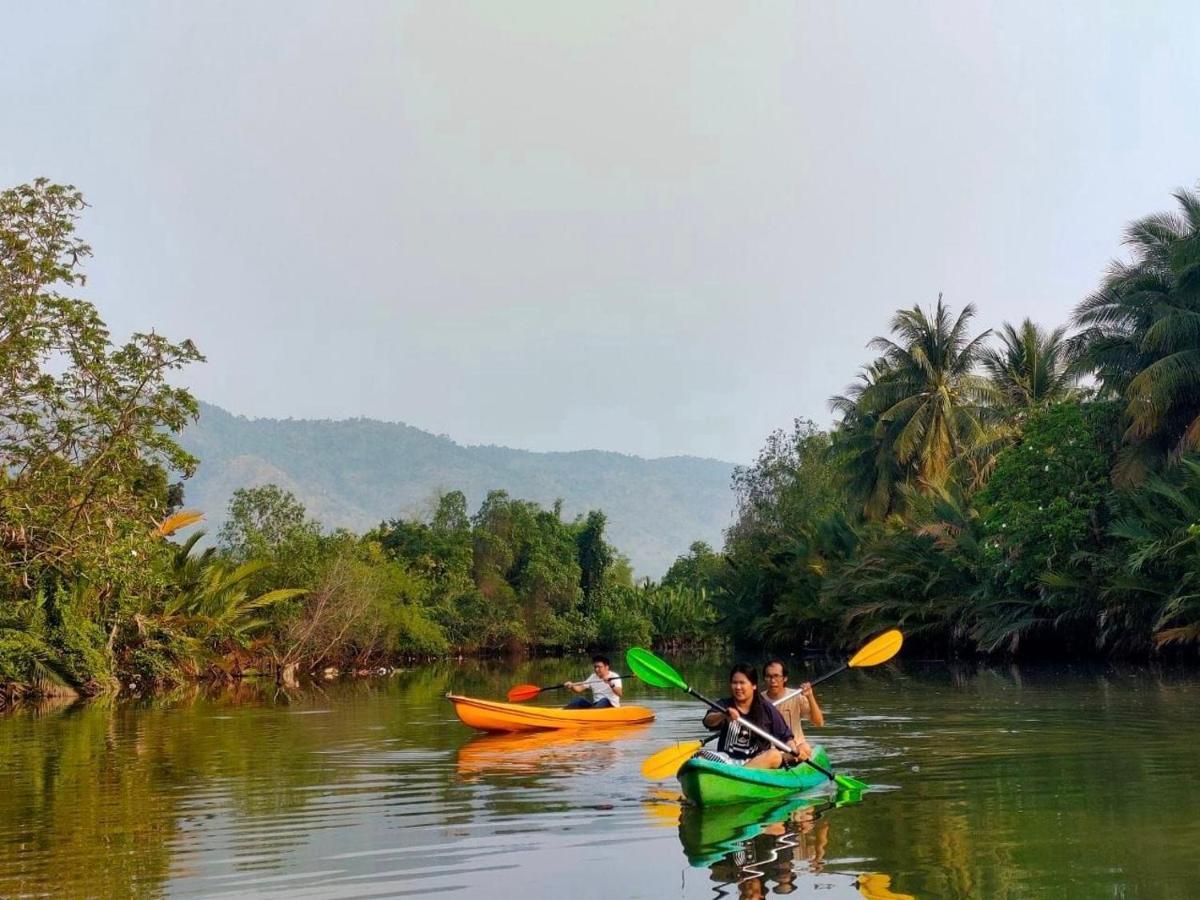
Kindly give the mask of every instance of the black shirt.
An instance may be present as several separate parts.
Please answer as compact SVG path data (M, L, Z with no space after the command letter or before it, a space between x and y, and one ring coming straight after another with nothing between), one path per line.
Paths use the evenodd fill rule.
M727 753L734 758L745 759L754 756L771 746L766 740L729 720L724 726L718 742L718 750ZM782 716L771 702L759 698L769 717L771 724L760 727L782 742L788 743L793 740L793 733ZM735 705L733 698L726 698L717 702L724 710ZM742 715L748 721L752 721L748 716Z

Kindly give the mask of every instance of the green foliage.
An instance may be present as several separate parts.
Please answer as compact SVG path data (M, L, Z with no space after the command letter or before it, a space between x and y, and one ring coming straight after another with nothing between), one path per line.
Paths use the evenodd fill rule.
M580 570L580 586L584 603L589 604L595 601L605 579L605 574L613 559L612 551L604 541L605 515L599 511L591 511L576 536L578 552L578 563Z
M715 629L718 618L717 610L710 602L705 588L681 585L646 586L643 592L643 607L649 619L653 635L653 646L700 645L711 641L717 636Z
M1122 598L1127 604L1152 605L1154 640L1160 645L1175 643L1200 643L1200 457L1190 456L1182 459L1180 465L1163 476L1152 476L1140 489L1125 497L1123 515L1112 525L1112 532L1124 557L1124 577L1114 583L1108 592Z
M720 615L721 624L737 640L763 641L769 637L795 642L813 638L830 616L820 606L819 595L829 558L844 555L846 542L854 540L844 521L844 479L829 435L805 420L796 420L791 436L779 431L771 435L755 466L735 473L735 484L738 500L738 519L728 532L724 561L719 565L701 555L679 562L664 585L677 583L676 574L707 569L707 582L691 584L706 589Z
M1065 339L1065 326L1047 332L1027 318L1018 328L1006 322L998 333L1001 343L1000 348L986 348L981 355L981 363L991 382L999 403L1011 413L1030 410L1067 399L1076 378L1067 365L1067 345Z
M281 577L291 584L300 583L309 584L316 577L323 551L320 524L308 518L303 505L290 493L273 484L266 484L258 487L236 490L231 499L227 516L219 536L222 550L232 559L242 562L259 559L271 559L278 578L258 582L264 587L282 587Z
M941 487L925 493L905 487L905 503L910 518L866 527L853 554L831 573L824 590L828 604L841 613L846 629L839 642L844 646L889 627L899 627L915 642L952 646L967 641L973 623L971 612L981 576L980 553L974 514L959 493Z
M1200 450L1200 194L1180 188L1175 194L1180 212L1153 215L1134 222L1127 229L1125 243L1133 252L1133 261L1112 263L1100 289L1078 305L1073 321L1083 329L1072 341L1078 369L1095 373L1104 392L1124 400L1124 438L1129 447L1115 473L1121 483L1135 483L1168 452L1177 455Z
M654 640L654 626L646 611L641 590L631 587L608 587L599 599L598 608L595 614L596 632L596 641L599 646L609 648L652 645Z
M786 535L802 524L820 519L844 508L841 474L831 459L831 442L829 434L820 430L810 420L796 419L791 434L778 430L770 435L754 466L735 469L733 484L739 515L728 536L729 542L736 543L743 534L765 533L773 535Z
M955 320L940 296L931 316L919 307L897 311L890 325L896 340L877 336L869 346L883 354L873 369L877 377L862 391L858 403L864 407L863 417L877 416L876 436L885 439L907 482L923 490L944 484L954 458L985 437L981 411L996 398L991 384L974 371L981 358L989 330L970 338L967 329L976 311L969 303Z
M990 571L989 590L994 596L1021 595L1039 591L1046 572L1067 569L1076 553L1095 549L1104 536L1111 490L1108 478L1114 451L1115 410L1111 404L1065 402L1034 413L1025 424L1020 442L1000 453L991 480L975 499L981 514L981 529Z
M664 576L660 585L669 588L684 588L693 591L706 591L715 584L724 571L726 565L724 556L717 553L705 542L697 541L690 546L688 554L678 557Z
M1081 334L1006 323L995 347L968 331L975 309L901 309L871 346L881 354L833 406L841 421L830 433L805 420L770 435L755 464L734 472L737 516L721 553L699 541L673 563L660 584L635 582L629 561L608 543L606 515L598 509L564 522L561 501L550 509L492 490L472 517L461 490L440 495L428 520L388 520L364 535L324 530L293 494L270 484L236 491L217 548L199 549L200 533L177 547L164 539L187 520L162 521L183 499L167 473L191 474L196 462L174 439L198 408L189 393L168 386L168 375L201 357L189 341L174 345L152 332L115 346L94 306L66 293L85 284L80 265L91 251L73 232L84 202L74 189L39 181L0 193L0 682L97 692L127 678L163 684L187 676L234 674L268 660L281 672L300 666L361 666L407 654L644 645L676 647L724 640L848 647L888 626L902 627L911 640L956 652L1020 652L1053 646L1060 652L1147 652L1156 646L1200 644L1200 456L1200 316L1200 195L1179 191L1180 214L1152 216L1129 226L1133 262L1113 265L1100 290L1076 309ZM1089 372L1098 379L1100 401L1084 401L1073 382ZM352 456L362 436L355 431L338 448Z
M155 333L135 333L124 345L113 345L107 328L92 304L62 293L85 284L80 265L92 252L75 234L75 223L85 204L77 190L40 180L0 193L0 486L0 588L10 596L28 596L45 578L71 580L82 574L111 601L119 594L144 588L147 556L153 552L155 518L165 514L164 479L154 473L155 468L190 473L197 462L177 445L173 437L197 412L192 395L167 384L169 374L202 358L189 340L175 345Z

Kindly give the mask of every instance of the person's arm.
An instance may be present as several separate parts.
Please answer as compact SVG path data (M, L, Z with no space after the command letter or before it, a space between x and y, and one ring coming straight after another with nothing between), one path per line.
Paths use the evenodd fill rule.
M814 726L819 727L823 727L824 723L824 717L811 684L806 681L801 687L802 692L809 705L809 717Z
M617 697L623 697L623 687L621 679L619 676L615 676L609 683L613 691Z
M729 719L725 711L720 711L710 710L704 717L702 721L705 727L712 731L716 731L725 725ZM724 706L724 702L717 705Z
M575 693L582 693L589 689L587 681L578 683L570 681L564 681L563 686Z

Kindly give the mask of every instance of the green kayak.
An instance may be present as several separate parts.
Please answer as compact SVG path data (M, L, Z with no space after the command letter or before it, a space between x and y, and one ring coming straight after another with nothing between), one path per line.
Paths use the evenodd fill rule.
M811 766L801 765L788 769L750 769L696 757L685 762L677 774L684 794L690 802L699 806L707 806L782 798L829 783L827 778ZM816 746L812 759L827 769L831 767L823 747Z

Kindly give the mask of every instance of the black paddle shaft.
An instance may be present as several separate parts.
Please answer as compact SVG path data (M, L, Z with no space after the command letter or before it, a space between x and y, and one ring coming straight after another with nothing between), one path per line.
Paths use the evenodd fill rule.
M846 670L850 666L847 664L843 664L843 665L809 682L810 687L820 683Z

